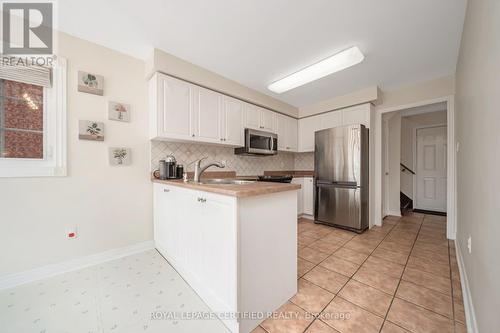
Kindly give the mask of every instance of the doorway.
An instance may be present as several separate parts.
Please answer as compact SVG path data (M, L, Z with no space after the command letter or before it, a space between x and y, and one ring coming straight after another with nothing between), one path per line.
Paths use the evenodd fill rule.
M447 168L448 160L447 103L442 102L422 106L402 109L382 114L381 136L382 148L381 154L382 162L383 216L400 216L409 215L415 212L430 214L446 215L448 208Z

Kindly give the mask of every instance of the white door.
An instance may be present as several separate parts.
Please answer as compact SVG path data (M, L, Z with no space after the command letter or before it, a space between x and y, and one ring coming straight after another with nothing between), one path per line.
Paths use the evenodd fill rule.
M160 126L159 131L161 131L160 136L166 136L174 138L183 139L189 138L195 133L191 131L191 118L193 111L193 92L192 85L186 82L166 76L164 76L159 84L163 89L162 93L159 93L159 101L158 101L160 116Z
M224 143L240 146L244 146L244 141L243 134L244 136L243 121L243 102L229 97L224 97L224 103L223 132L222 136Z
M216 92L200 87L196 89L196 104L195 121L193 126L195 129L196 139L200 141L213 142L220 142L221 134L221 123L220 118L222 114L222 95Z
M425 210L441 212L446 212L447 164L447 131L446 126L417 129L417 153L416 160L417 164L416 173L416 193L415 208Z

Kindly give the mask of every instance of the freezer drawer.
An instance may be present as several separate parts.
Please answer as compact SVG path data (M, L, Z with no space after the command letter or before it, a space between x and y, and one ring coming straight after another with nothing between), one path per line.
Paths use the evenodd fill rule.
M362 230L366 228L363 218L362 209L362 188L331 185L325 185L318 184L316 190L315 221L322 223L331 224L350 229Z

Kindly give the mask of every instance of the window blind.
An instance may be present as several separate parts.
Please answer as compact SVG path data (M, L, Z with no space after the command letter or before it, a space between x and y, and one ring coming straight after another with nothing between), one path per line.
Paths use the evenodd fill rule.
M50 88L52 85L52 69L48 67L33 65L28 65L22 62L14 62L16 61L4 62L0 61L0 79L3 79L21 82Z

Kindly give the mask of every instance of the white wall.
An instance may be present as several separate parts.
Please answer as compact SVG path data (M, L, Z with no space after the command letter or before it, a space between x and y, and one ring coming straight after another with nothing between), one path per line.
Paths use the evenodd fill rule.
M500 133L499 129L500 119L500 33L500 0L474 0L468 2L468 7L457 69L456 82L457 91L456 100L456 128L457 140L460 144L457 160L458 200L457 205L458 209L457 242L462 254L468 279L479 330L481 333L498 332L500 325L500 317L497 312L500 307L500 244L499 240L500 234L499 205L500 201L499 185L500 181ZM472 236L472 254L467 252L467 239Z
M149 155L147 99L147 86L144 77L144 65L142 61L64 34L59 34L59 55L68 59L68 122L68 176L59 178L36 178L0 179L0 275L12 273L124 246L152 239L152 211L151 184L149 180ZM77 73L78 69L104 75L105 95L99 96L77 92ZM98 142L78 140L78 119L105 121L105 142ZM107 120L107 100L129 103L132 108L131 123L124 123ZM132 165L123 167L108 166L107 151L108 146L123 146L132 148ZM78 239L71 240L65 239L65 226L78 225Z

